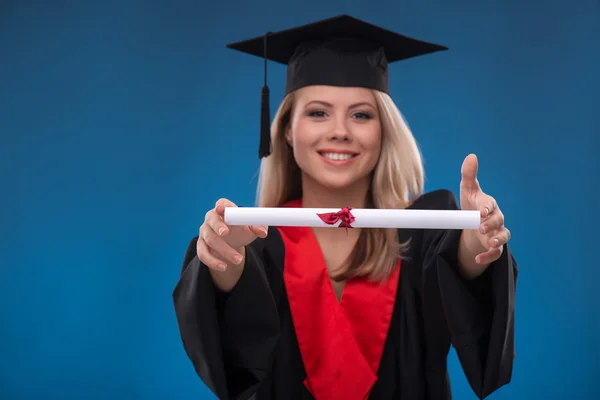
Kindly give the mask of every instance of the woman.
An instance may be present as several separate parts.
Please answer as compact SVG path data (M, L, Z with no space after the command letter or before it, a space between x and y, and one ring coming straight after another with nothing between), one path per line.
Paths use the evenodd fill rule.
M228 226L223 221L224 208L236 205L223 198L207 214L199 235L190 242L173 296L184 347L202 381L221 399L272 399L276 400L451 399L447 370L447 353L454 346L472 389L481 399L510 381L514 354L513 331L516 264L507 246L509 235L500 207L477 185L477 158L471 154L463 162L460 201L462 209L481 210L482 222L480 230L315 229L294 227ZM387 63L444 48L400 36L346 16L342 16L230 46L234 48L288 64L286 95L275 117L270 134L262 137L261 155L273 154L263 159L258 194L259 205L270 207L459 209L455 198L449 190L423 194L423 168L416 142L389 95Z

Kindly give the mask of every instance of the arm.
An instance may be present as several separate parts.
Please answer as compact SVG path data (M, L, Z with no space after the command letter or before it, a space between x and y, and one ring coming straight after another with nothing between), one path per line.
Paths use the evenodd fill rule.
M426 335L439 338L442 334L455 348L465 374L475 394L482 399L510 381L512 373L514 354L514 309L517 273L517 266L508 245L499 260L492 263L479 275L472 279L466 279L461 272L459 257L459 250L462 232L453 230L445 231L436 230L424 232L421 253L423 258L424 278L423 294ZM423 202L424 208L447 209L459 209L455 197L449 191L440 191L429 194L431 200Z
M229 293L224 293L216 288L208 268L201 263L196 255L196 238L189 245L184 259L182 273L173 293L174 306L181 337L186 352L200 378L219 399L247 399L255 392L269 370L269 360L279 334L279 322L275 298L272 294L266 272L267 265L261 251L252 245L246 247L245 264L238 282Z

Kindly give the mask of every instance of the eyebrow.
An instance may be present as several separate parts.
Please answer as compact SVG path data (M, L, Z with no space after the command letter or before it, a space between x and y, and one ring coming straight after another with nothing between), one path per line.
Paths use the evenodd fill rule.
M306 106L308 106L312 104L318 104L322 105L326 107L333 108L333 105L327 102L318 100L314 100L307 103ZM372 103L366 102L361 102L357 103L351 104L349 108L356 108L362 106L368 106L375 109L376 108Z

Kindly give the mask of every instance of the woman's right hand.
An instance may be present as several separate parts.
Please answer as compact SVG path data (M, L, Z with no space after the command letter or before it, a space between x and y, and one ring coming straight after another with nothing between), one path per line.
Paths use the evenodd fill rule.
M229 265L233 264L237 265L241 264L245 255L244 248L258 238L265 238L267 235L267 227L263 226L229 226L224 223L224 213L225 207L237 207L234 203L226 199L221 199L217 201L214 209L209 210L206 214L204 222L200 228L197 244L197 255L201 262L211 269L219 271L225 271Z

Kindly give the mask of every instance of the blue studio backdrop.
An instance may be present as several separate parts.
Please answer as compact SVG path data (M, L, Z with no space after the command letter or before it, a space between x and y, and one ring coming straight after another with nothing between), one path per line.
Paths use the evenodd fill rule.
M597 242L599 133L597 95L600 91L600 4L597 0L499 1L305 1L293 3L264 0L251 2L155 1L0 1L0 399L214 399L197 377L181 345L171 298L186 247L217 198L226 196L241 205L253 205L258 165L257 155L262 61L224 48L227 43L344 13L417 37L447 45L451 50L393 65L390 76L394 98L413 129L426 159L427 190L445 187L458 194L461 162L470 151L479 155L482 188L497 198L513 236L511 244L520 267L516 319L516 356L513 382L490 397L494 399L590 399L600 391ZM457 400L474 398L453 352L449 360L453 391ZM281 99L286 68L271 63L269 75L273 111Z

